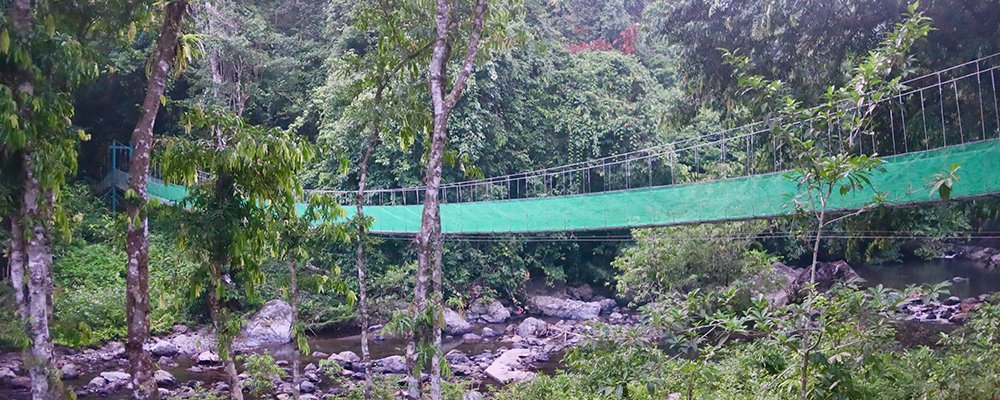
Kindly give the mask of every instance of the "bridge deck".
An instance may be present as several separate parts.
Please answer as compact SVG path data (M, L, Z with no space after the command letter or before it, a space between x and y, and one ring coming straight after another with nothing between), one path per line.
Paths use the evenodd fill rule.
M447 234L521 233L593 230L676 225L693 223L770 217L788 214L794 211L790 205L788 195L798 193L797 185L779 173L766 174L704 182L599 193L483 202L441 204L442 231ZM1000 193L1000 140L989 140L885 158L886 172L874 174L872 181L875 188L887 194L889 203L898 205L938 201L937 194L930 194L928 183L933 175L946 170L953 164L960 164L959 181L955 185L952 198L964 198ZM366 213L374 218L372 233L414 234L419 228L422 206L418 205L398 206L366 206ZM187 189L177 185L167 185L152 179L148 189L151 196L173 203L187 196ZM873 192L865 191L842 196L835 195L830 208L846 210L862 207L872 199ZM107 183L124 187L127 177L124 172L106 178ZM348 217L354 216L354 207L344 206Z

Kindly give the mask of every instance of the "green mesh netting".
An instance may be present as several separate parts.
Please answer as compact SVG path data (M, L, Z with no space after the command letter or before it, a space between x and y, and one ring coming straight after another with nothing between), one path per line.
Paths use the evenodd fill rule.
M484 202L441 204L442 229L444 233L518 233L586 230L658 226L776 216L792 213L788 195L798 193L797 185L779 173L661 187L579 195ZM959 179L953 189L952 198L974 197L1000 192L1000 141L990 140L886 158L886 172L874 174L872 184L878 191L886 193L890 204L902 204L937 201L939 195L930 193L928 185L933 175L946 170L953 164L960 164ZM367 206L364 212L374 218L372 233L414 233L419 229L422 205L405 206ZM842 196L835 195L830 209L856 209L868 203L874 195L870 190ZM167 186L151 183L148 189L151 195L171 201L179 200L187 194L186 188L174 185ZM348 217L354 216L354 207L344 207Z

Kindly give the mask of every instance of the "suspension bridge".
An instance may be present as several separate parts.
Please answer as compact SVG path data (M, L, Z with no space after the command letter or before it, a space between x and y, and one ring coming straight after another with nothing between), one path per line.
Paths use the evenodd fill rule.
M796 212L788 197L801 191L785 173L794 165L785 138L774 129L775 123L762 121L613 156L549 168L496 177L444 184L440 187L442 232L451 236L604 230L776 217ZM1000 193L1000 106L997 82L1000 78L1000 54L994 54L904 81L902 90L894 95L855 107L871 109L873 119L872 132L852 139L835 123L816 136L817 145L832 153L877 154L883 158L885 171L872 173L870 188L832 197L828 209L844 211L865 207L879 193L887 205L898 206L941 201L929 186L932 176L958 165L959 181L953 186L952 199L973 198ZM408 235L419 231L425 187L372 189L365 192L365 214L374 218L371 232L386 235ZM109 151L110 171L98 187L111 192L127 189L128 146L115 143ZM154 167L148 188L149 195L166 202L178 202L187 196L189 189L161 181ZM344 206L348 219L354 215L355 191L315 190L335 197ZM816 123L816 119L775 122L803 126Z

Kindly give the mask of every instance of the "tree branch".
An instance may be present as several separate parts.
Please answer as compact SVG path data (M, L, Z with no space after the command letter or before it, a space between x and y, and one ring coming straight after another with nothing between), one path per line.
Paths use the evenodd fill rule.
M462 69L452 85L452 89L445 100L446 109L449 110L454 107L460 97L464 89L469 76L473 69L476 55L483 28L483 21L487 6L485 0L477 0L474 15L473 26Z

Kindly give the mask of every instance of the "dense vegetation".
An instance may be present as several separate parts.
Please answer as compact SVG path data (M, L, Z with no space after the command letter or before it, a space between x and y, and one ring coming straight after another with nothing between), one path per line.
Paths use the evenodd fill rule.
M1000 307L986 304L968 323L931 346L907 347L896 340L896 293L847 283L777 308L755 298L773 280L772 265L779 260L802 267L839 259L876 264L936 255L943 240L963 241L1000 228L1000 204L995 197L906 208L869 207L854 215L829 218L807 203L796 218L545 237L504 237L487 241L443 241L440 293L413 278L426 272L411 238L367 236L363 218L339 224L319 224L343 213L328 197L311 196L306 216L295 216L294 205L306 188L347 189L421 186L435 154L429 78L435 4L417 1L177 1L53 3L13 0L0 3L0 141L2 241L7 253L0 296L0 348L32 350L43 366L40 329L20 305L47 299L20 300L21 274L49 269L51 342L79 349L131 336L126 294L132 267L126 232L148 214L148 330L158 335L178 323L213 326L225 350L245 317L273 298L295 299L298 334L363 321L409 323L409 338L432 347L421 313L435 316L433 304L462 309L481 297L521 306L532 289L585 283L611 291L621 301L641 308L642 323L628 327L597 326L595 335L567 353L563 371L495 392L501 399L648 399L681 392L686 398L986 399L1000 397ZM439 155L444 183L542 169L682 140L767 117L792 118L831 98L859 102L856 94L900 90L880 78L915 75L1000 51L1000 4L995 1L930 1L912 5L890 0L704 2L696 0L490 0L472 72L445 120L448 135ZM185 7L162 95L150 125L153 163L166 179L193 187L190 198L178 205L157 204L132 190L91 193L109 168L108 145L133 140L157 48L168 3ZM838 187L840 177L858 178L855 190L879 170L879 159L818 152L807 131L783 130L803 160L790 176L808 190ZM447 38L446 79L459 73L470 37L477 36L473 1L445 1L458 19ZM723 175L728 166L710 153L699 161L680 159L679 182ZM430 289L431 306L400 317L415 293ZM377 378L370 389L349 396L390 396L396 383ZM274 359L241 358L250 374L268 375ZM441 387L443 398L460 398L465 384L457 378ZM28 232L38 232L46 243L22 250ZM131 207L127 216L107 209L114 197ZM367 282L355 270L357 252L365 255ZM33 251L51 258L21 262L14 255ZM14 12L27 3L28 26ZM868 130L862 117L847 129ZM363 318L355 304L359 300L369 307ZM236 358L223 349L228 370Z

